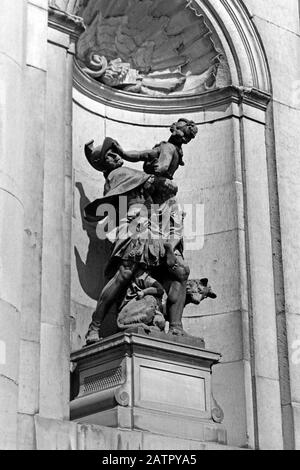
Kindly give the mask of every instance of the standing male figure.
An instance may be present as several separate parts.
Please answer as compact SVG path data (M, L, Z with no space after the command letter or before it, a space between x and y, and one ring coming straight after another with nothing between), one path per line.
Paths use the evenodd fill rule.
M189 269L183 258L183 248L181 236L176 236L176 223L180 234L182 230L182 220L175 220L181 217L175 209L174 198L177 192L177 187L170 181L183 161L182 145L190 142L197 135L197 128L193 122L183 118L171 126L171 136L168 142L162 142L152 149L141 152L125 152L115 140L109 138L105 139L103 146L93 149L89 143L85 149L88 160L95 169L102 171L106 179L104 197L90 204L85 210L86 216L89 220L97 220L97 209L102 202L115 201L118 196L126 194L128 205L127 219L125 223L126 229L135 217L139 217L139 208L141 204L148 206L146 200L159 204L163 212L167 214L172 223L173 232L161 233L158 240L153 235L151 224L147 221L136 226L138 232L125 239L120 237L121 225L117 228L117 235L112 255L111 262L117 261L117 269L115 274L101 292L86 338L87 344L99 341L99 330L104 317L114 302L123 295L135 272L141 265L149 271L155 273L157 277L164 277L160 280L166 288L168 296L167 310L171 334L183 335L182 318L186 295L186 286L189 275ZM131 162L144 161L144 173L123 166L123 159ZM167 263L168 259L173 259L172 263Z

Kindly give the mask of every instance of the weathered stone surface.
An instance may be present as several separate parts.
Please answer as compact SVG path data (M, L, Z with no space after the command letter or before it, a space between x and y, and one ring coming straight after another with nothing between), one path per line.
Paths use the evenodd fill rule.
M279 385L278 381L262 377L257 377L256 381L257 395L258 399L257 406L257 412L259 432L259 446L261 450L281 450L283 447L282 420L279 393Z
M138 326L132 327L125 332L131 333L135 333L144 336L148 338L155 338L167 341L171 341L179 345L194 346L198 348L202 348L205 349L205 344L203 339L195 334L194 336L183 336L173 337L164 332L160 331L153 331L149 333L149 334L145 332L144 328ZM214 349L206 348L212 350Z
M179 195L181 203L190 206L193 200L193 205L191 214L196 214L196 211L203 211L203 229L204 235L215 234L236 229L238 226L237 214L235 209L236 207L236 192L237 188L235 183L227 183L218 187L218 191L217 193L215 187L207 187L203 188L195 187L179 189ZM194 170L196 173L196 162L194 162L193 172ZM190 160L187 160L187 165L190 165ZM200 206L197 208L195 207L195 203ZM203 209L199 209L201 205ZM188 223L187 218L186 219L186 223ZM195 223L193 229L195 230Z
M208 124L204 123L199 129L199 135L195 140L191 142L185 153L185 159L186 165L181 169L182 171L176 175L179 187L182 192L186 187L203 188L218 187L235 181L235 171L234 162L232 158L234 147L232 137L232 123L230 119L224 121ZM217 140L214 135L218 135Z
M12 2L4 0L1 5L0 56L0 191L0 333L1 349L0 372L0 441L1 449L15 449L17 445L17 420L20 324L20 313L22 305L22 258L23 236L23 214L22 193L24 148L23 143L23 97L22 88L24 57L26 1ZM12 151L12 146L17 142L18 151Z
M43 9L40 5L34 5L29 2L27 10L27 41L26 60L26 64L43 70L47 70L47 26L48 16L47 11Z
M291 31L263 19L256 17L254 21L260 32L267 54L272 76L274 77L273 84L273 92L274 100L288 105L299 110L299 90L300 70L299 47L299 39L298 35ZM294 5L287 7L292 9L296 8L296 2L292 2ZM292 78L289 70L293 70ZM288 18L293 18L292 13ZM285 15L280 12L282 18ZM280 128L285 129L285 126Z
M72 300L71 309L71 342L72 352L81 349L85 344L85 334L88 329L90 323L90 319L94 310L95 309L91 307L87 307L76 302Z
M32 3L30 4L35 5L45 10L48 10L48 5L50 0L28 0L28 3Z
M143 450L153 450L151 451L159 450L166 450L170 449L179 450L205 450L208 444L206 443L195 441L191 441L183 440L172 437L168 437L160 435L156 435L148 433L143 433Z
M41 325L40 367L39 410L41 416L50 418L67 419L69 414L68 404L69 394L69 295L70 280L69 276L71 224L70 185L69 181L70 171L70 150L71 146L70 131L71 87L71 75L70 58L66 50L70 42L70 36L48 28L49 37L55 44L48 42L47 53L47 89L46 102L47 106L46 125L46 133L44 143L45 161L43 167L43 237L41 293Z
M201 305L201 315L210 315L233 311L240 309L239 282L239 271L237 253L238 231L229 231L222 233L209 235L205 236L204 246L201 250L197 249L195 251L189 250L186 242L186 252L185 256L191 270L191 278L201 278L204 274L211 281L214 292L219 296L214 301L208 300ZM193 312L197 312L197 307L188 306L186 312L187 315ZM226 277L222 276L223 271L227 273Z
M288 339L290 347L289 352L289 364L290 370L291 382L285 385L289 388L291 395L291 399L292 403L300 403L300 376L299 372L300 362L300 314L293 314L289 313L287 316L287 323Z
M299 259L300 255L299 246L299 184L297 175L299 174L299 134L296 129L298 129L300 120L299 107L299 81L300 77L299 58L299 29L298 12L299 6L296 1L287 3L266 14L260 14L255 20L263 39L268 57L273 82L274 98L274 128L277 172L278 176L278 195L280 219L281 241L283 261L284 295L282 299L285 304L284 310L281 314L281 323L283 327L278 338L281 348L285 348L285 356L290 355L290 375L284 363L280 369L280 374L283 385L284 394L283 399L285 404L289 399L290 390L294 394L297 400L293 409L294 415L294 425L291 419L289 405L285 405L282 416L283 422L284 439L290 447L294 445L293 438L295 432L296 449L299 445L297 428L299 424L297 418L299 380L299 367L293 362L291 353L294 345L295 337L299 337L299 328L297 318L300 308L299 290L296 286L296 280L299 276ZM287 322L287 344L285 335L284 323L285 318ZM290 14L283 14L282 8L289 9ZM263 20L269 20L269 15L272 15L272 22ZM256 8L260 7L263 12L262 5L257 4ZM291 74L287 74L287 70L292 70Z
M22 338L32 341L38 341L40 334L41 286L41 274L42 270L41 257L42 252L43 192L44 161L45 143L46 92L46 73L33 67L27 67L25 72L26 98L26 109L30 110L30 119L26 119L25 146L25 159L26 163L23 174L24 178L24 200L25 226L23 250L23 269L26 274L23 278L21 331Z
M246 445L251 449L255 449L256 445L255 440L255 430L254 413L255 409L254 400L255 399L253 387L251 363L249 358L245 354L246 360L243 361L244 369L245 396L245 405L246 427L246 432L247 440Z
M273 23L279 28L285 28L297 33L299 32L299 12L297 2L288 2L284 3L280 0L273 0L271 8L269 3L264 0L244 0L244 2L249 9L250 14L254 15L254 20L256 20L255 15L267 22Z
M16 308L20 311L21 307L22 266L23 229L23 207L19 200L6 190L3 191L0 187L0 213L4 221L1 225L0 232L1 269L0 274L0 298Z
M18 382L19 374L19 353L20 355L19 346L20 334L18 329L20 322L20 312L15 309L12 305L0 299L0 328L1 334L0 338L2 342L2 352L0 364L0 376L8 379L16 383Z
M33 415L38 412L39 406L39 390L40 368L40 342L34 342L21 340L20 345L20 367L19 390L19 412L21 413Z
M57 29L52 28L48 28L48 42L53 44L54 45L61 47L67 50L69 50L69 49L71 45L70 37L68 35L61 31Z
M15 450L17 446L17 416L18 394L18 386L16 382L4 376L0 375L0 386L1 390L0 399L0 440L1 450Z
M21 26L23 22L26 1L23 1L18 4L9 0L3 0L1 5L2 17L2 25L0 37L0 51L20 65L23 63L23 51L20 47L24 40L23 33L24 32L22 27L13 27L16 26Z
M171 108L168 109L168 113L159 114L145 113L142 114L142 121L140 112L135 112L134 107L130 113L126 109L105 106L101 101L91 101L88 97L80 95L78 90L74 90L74 95L76 103L82 103L86 110L90 110L90 112L107 118L107 124L109 125L111 120L112 125L118 125L118 123L132 124L136 127L140 128L148 126L152 128L153 127L153 134L151 135L156 135L156 131L160 131L160 136L162 133L160 127L164 127L168 129L170 125L170 122L175 122L178 118L178 111ZM195 122L203 122L205 111L202 109L197 107L194 114L193 112ZM133 142L129 140L129 144L126 148L133 149ZM141 145L142 142L137 141L134 146ZM124 133L124 137L126 140L126 133ZM154 118L156 126L154 128ZM111 135L109 131L106 135Z
M300 143L300 138L297 130L300 122L300 111L285 106L278 103L274 103L274 117L277 130L275 137L278 148L277 164L278 170L279 203L282 239L283 261L283 266L285 281L285 289L286 307L287 313L300 313L300 294L297 285L297 279L299 274L300 244L298 233L300 226L300 209L299 205L300 191L299 179L300 165L298 155L298 151Z
M300 447L300 430L299 432L300 426L300 408L298 404L294 404L293 407L294 422L295 436L295 449L299 449Z
M142 444L143 435L141 432L118 430L92 425L84 425L78 425L77 435L78 437L78 450L142 450Z
M54 419L46 419L40 416L36 415L34 418L35 422L36 444L36 450L77 450L77 427L76 423L72 423L67 421L57 421Z
M297 431L299 424L297 421L297 417L296 410L294 410L292 404L282 405L282 421L284 449L287 450L295 450L295 445L298 446L297 438ZM296 431L294 436L294 430L292 424L293 422Z
M110 451L126 450L201 450L238 450L231 447L210 442L202 442L191 440L187 440L139 431L129 431L86 424L82 424L46 419L36 416L34 419L35 426L36 444L35 448L38 450L105 450ZM30 440L26 440L20 443L25 451ZM28 430L30 429L30 423L25 421L21 424Z
M205 345L208 350L217 350L222 351L222 363L238 361L242 360L244 356L243 351L243 347L241 325L241 314L239 311L235 312L230 312L222 314L208 315L202 315L200 306L199 316L185 317L184 325L187 332L196 336L203 337L205 340ZM193 309L193 313L198 311Z
M48 49L47 99L48 110L47 117L47 134L45 164L43 216L43 249L42 262L43 266L42 281L43 286L41 316L43 322L60 326L64 325L64 293L63 289L64 269L64 241L62 213L56 209L65 207L65 180L64 176L65 170L64 162L65 148L65 103L67 90L66 85L66 58L64 49L51 45Z
M35 425L34 416L26 414L18 413L18 425L17 448L19 450L36 450L36 446Z
M40 388L40 403L39 414L43 417L58 419L69 419L69 358L68 341L69 332L63 327L42 323L41 328Z
M256 373L261 376L278 379L277 335L276 330L274 284L272 253L269 200L268 189L268 177L266 163L266 155L264 147L265 135L265 130L263 126L251 122L247 120L245 124L245 143L248 154L246 162L246 174L247 184L249 251L252 304L254 320L254 339L256 359ZM252 139L255 133L257 139ZM260 172L256 172L259 166ZM265 357L269 357L266 363Z
M224 420L223 424L228 431L228 442L236 446L243 446L247 445L246 426L246 409L244 383L244 365L242 361L217 365L214 369L214 374L212 384L213 395L222 408L224 415Z

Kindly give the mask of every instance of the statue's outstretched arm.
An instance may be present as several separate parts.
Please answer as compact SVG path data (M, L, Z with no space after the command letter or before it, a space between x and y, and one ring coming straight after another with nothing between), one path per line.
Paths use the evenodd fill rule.
M116 142L114 145L114 147L116 151L124 160L135 163L136 162L153 160L153 159L158 157L159 153L159 152L156 148L147 150L139 151L129 150L131 151L124 151L122 147Z
M123 159L130 162L138 162L143 161L143 162L151 160L156 157L157 157L157 153L153 150L146 150L144 151L130 151L124 152Z

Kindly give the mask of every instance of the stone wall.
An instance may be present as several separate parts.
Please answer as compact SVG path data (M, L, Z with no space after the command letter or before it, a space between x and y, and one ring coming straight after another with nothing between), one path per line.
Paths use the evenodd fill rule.
M71 144L71 124L72 65L74 48L70 32L48 27L48 0L33 0L18 2L6 2L2 5L4 16L4 26L1 30L1 191L1 343L3 352L0 366L1 398L0 442L3 449L34 448L34 415L68 420L69 414L69 358L70 268L72 191Z
M300 335L300 300L297 287L300 267L300 242L299 238L300 212L299 198L300 194L298 149L300 144L299 130L300 120L300 97L299 90L300 78L299 2L295 1L283 2L279 1L271 2L252 0L244 0L261 37L265 49L269 64L273 90L273 102L268 121L267 136L269 183L273 237L273 250L274 254L273 265L275 282L277 327L282 410L283 416L284 441L287 446L293 447L294 440L298 449L300 444L299 403L300 399L299 364L294 356Z
M0 438L3 448L9 448L16 445L19 380L19 364L21 328L23 261L22 257L24 205L23 178L24 158L24 121L23 117L24 101L23 91L24 79L23 71L25 60L23 45L23 39L26 33L26 13L27 1L22 1L18 3L8 1L4 1L1 7L3 11L2 24L0 35L0 146L0 250L1 254L0 269L0 313L1 347L2 355L0 363ZM13 147L19 149L14 152Z

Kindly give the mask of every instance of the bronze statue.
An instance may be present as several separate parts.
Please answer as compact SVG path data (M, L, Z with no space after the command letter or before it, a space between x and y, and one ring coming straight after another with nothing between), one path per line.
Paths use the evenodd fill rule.
M169 335L185 335L182 325L183 310L186 304L187 284L190 271L183 257L183 217L175 198L178 189L172 179L180 165L184 165L182 145L190 142L197 135L197 128L194 122L183 118L171 126L171 136L168 142L162 142L150 150L126 152L114 139L106 138L102 146L94 149L92 143L86 144L85 151L88 160L93 167L105 175L104 197L88 205L85 210L85 217L91 221L98 221L102 218L96 214L102 203L109 203L118 208L119 196L126 196L126 216L119 220L113 234L113 249L107 269L110 279L101 292L86 338L87 345L99 341L99 333L102 321L114 303L118 303L119 314L118 321L120 329L139 322L149 326L154 322L158 328L163 329L162 288L166 295L165 315L170 324ZM132 300L127 300L133 285L140 286L135 292L135 300L143 303L135 304L131 322L128 307L133 307ZM124 160L131 162L144 161L144 172L124 166ZM141 281L142 274L147 281L142 288ZM158 222L161 218L168 222L162 225ZM202 297L208 297L210 291L207 287L207 294Z

